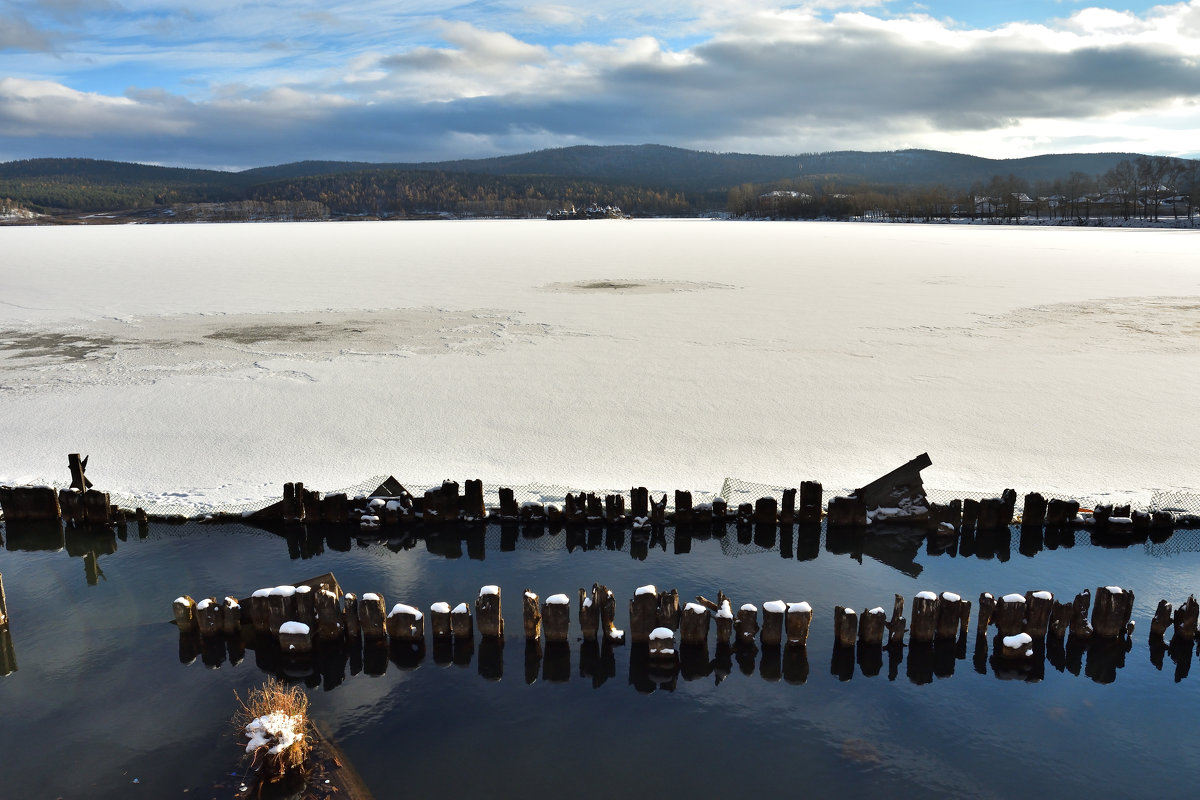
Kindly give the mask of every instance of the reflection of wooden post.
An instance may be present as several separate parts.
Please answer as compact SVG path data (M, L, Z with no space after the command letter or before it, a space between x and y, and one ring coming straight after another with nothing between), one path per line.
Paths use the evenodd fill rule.
M1193 595L1189 595L1188 599L1173 615L1174 635L1180 637L1186 641L1194 640L1197 635L1198 616L1200 618L1200 606ZM0 600L2 600L2 586L0 586Z

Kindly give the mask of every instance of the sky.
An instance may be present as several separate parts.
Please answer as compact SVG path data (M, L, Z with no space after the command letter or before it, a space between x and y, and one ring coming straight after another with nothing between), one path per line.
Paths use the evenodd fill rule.
M589 0L442 0L203 0L0 0L0 161L40 157L85 157L230 170L302 160L419 161L490 156L581 144L665 144L701 150L785 155L824 151L929 148L997 158L1068 152L1125 152L1200 157L1200 0L1172 3L1035 0L946 1L822 0L786 4L764 0L657 0L653 3Z

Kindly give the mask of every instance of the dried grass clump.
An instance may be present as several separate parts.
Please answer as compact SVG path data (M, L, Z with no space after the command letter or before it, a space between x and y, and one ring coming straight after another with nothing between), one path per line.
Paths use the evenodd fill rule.
M308 715L308 699L302 688L297 686L288 687L272 679L260 688L251 690L244 702L238 697L241 707L233 720L239 734L247 739L246 752L252 755L252 766L256 768L259 780L268 783L277 781L292 772L302 772L312 746L311 730Z

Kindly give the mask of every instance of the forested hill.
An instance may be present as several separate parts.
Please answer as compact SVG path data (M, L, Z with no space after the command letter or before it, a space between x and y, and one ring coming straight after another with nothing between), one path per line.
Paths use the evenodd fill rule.
M729 189L752 184L763 187L787 182L820 181L823 185L886 188L939 186L958 193L1001 176L1031 183L1061 179L1073 173L1096 177L1138 154L1069 154L1002 160L925 150L882 152L845 151L784 156L702 152L657 145L577 146L492 158L426 163L386 163L310 161L232 172L164 167L83 159L38 159L0 163L0 200L41 211L88 212L167 206L183 203L303 201L324 204L333 214L406 214L432 212L527 215L573 203L612 202L636 214L667 214L723 208Z

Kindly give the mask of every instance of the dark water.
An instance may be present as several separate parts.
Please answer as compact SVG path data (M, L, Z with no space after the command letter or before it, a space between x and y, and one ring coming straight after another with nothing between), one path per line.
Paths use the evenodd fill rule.
M470 534L372 544L314 533L293 539L243 526L151 526L145 538L30 531L8 526L0 563L7 594L15 672L0 678L0 797L210 797L212 786L238 768L240 744L229 722L236 699L283 667L266 652L217 645L192 660L170 619L174 596L236 595L333 571L346 591L382 593L387 604L472 601L483 584L501 585L509 637L502 647L428 648L422 653L375 651L325 654L314 667L286 670L307 688L316 720L338 741L378 797L573 797L846 795L852 797L1191 797L1200 762L1195 736L1200 674L1190 675L1194 651L1155 653L1147 643L1148 622L1160 598L1177 604L1200 587L1200 533L1182 530L1164 542L1102 548L1085 532L1049 540L1013 529L1004 536L958 540L945 553L921 539L827 537L729 528L723 537L665 534L652 540L602 531L529 535L495 526ZM975 601L980 593L1049 589L1061 598L1111 583L1136 591L1132 647L1050 650L1025 673L996 669L986 645L977 650L974 626L961 645L875 656L833 652L832 606L891 608L892 594L949 590ZM683 599L725 591L735 603L808 600L816 611L807 649L689 654L678 674L653 675L636 646L590 647L575 638L564 651L529 652L521 637L520 592L567 593L604 582L618 595L618 626L627 627L628 600L639 584L678 589Z

